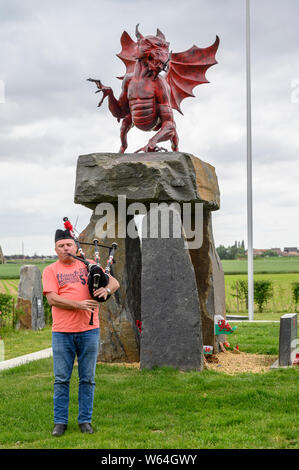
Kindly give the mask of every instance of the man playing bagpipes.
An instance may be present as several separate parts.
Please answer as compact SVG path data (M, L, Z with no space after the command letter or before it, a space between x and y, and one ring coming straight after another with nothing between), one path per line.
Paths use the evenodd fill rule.
M69 396L69 385L75 358L77 354L79 379L79 393L78 398L79 406L78 423L82 433L94 433L91 424L95 383L94 378L98 354L99 336L99 302L106 301L119 287L118 281L109 273L113 258L110 248L107 267L105 271L100 265L96 243L96 262L86 259L69 221L65 218L65 230L57 230L55 234L55 250L59 260L43 269L43 292L52 308L52 343L55 381L54 386L54 427L52 435L61 436L67 428L68 420ZM95 276L91 275L93 270L97 271ZM75 256L80 248L80 256Z

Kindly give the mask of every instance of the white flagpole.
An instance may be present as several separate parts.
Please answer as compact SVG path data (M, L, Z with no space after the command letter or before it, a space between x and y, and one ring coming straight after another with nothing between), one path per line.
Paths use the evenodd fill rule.
M248 317L251 322L254 318L254 288L253 265L253 231L252 224L253 226L252 207L252 144L251 121L251 72L250 49L250 0L246 0L246 59L247 93L247 226L248 248L247 256L248 258Z

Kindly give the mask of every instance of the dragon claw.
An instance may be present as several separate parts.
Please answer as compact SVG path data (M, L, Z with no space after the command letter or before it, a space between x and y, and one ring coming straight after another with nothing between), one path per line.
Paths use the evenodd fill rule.
M150 145L146 145L146 146L141 148L134 152L134 153L145 152L145 153L150 152L162 152L160 151L168 152L168 150L163 147L157 147L159 146L151 147Z

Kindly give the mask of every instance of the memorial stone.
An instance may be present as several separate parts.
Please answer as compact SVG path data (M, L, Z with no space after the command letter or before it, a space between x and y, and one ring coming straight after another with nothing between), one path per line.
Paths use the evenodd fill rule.
M284 315L280 317L280 323L279 346L279 366L287 366L292 365L294 359L296 355L297 345L297 313L290 313Z
M44 328L45 324L41 275L39 268L33 265L23 265L20 270L20 278L18 296L17 304L16 308L22 310L23 312L19 317L17 327L18 328L37 330Z

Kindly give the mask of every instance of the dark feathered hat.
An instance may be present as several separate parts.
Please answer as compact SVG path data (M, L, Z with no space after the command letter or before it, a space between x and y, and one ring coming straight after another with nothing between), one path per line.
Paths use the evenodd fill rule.
M55 243L60 240L69 239L74 239L73 237L68 229L66 230L57 229L55 235Z

